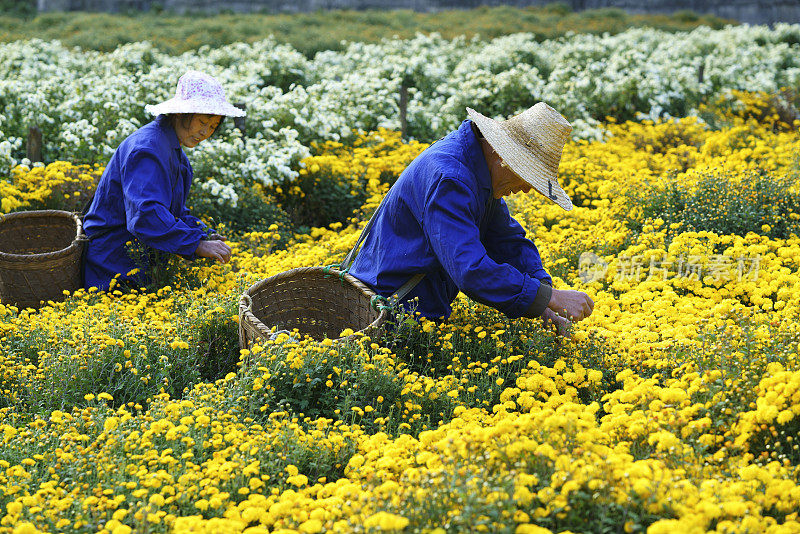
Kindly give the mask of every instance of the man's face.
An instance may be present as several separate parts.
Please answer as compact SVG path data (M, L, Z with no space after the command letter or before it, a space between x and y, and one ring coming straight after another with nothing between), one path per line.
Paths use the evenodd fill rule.
M176 121L176 133L181 144L188 148L192 148L212 135L221 122L222 117L218 115L195 114L190 121L186 121L180 120Z
M482 142L488 165L491 177L493 198L498 199L511 194L519 192L528 192L533 188L530 184L522 179L505 164L502 159L486 141L482 138Z

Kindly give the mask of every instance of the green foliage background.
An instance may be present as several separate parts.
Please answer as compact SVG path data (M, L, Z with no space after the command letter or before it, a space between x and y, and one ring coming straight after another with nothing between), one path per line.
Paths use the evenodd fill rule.
M642 210L641 220L627 219L628 227L635 232L640 232L644 221L660 218L668 225L680 223L681 231L710 231L720 234L731 234L744 236L749 232L766 235L774 239L786 239L799 231L800 223L789 215L800 210L800 196L793 187L793 178L777 176L765 171L742 176L709 173L702 175L695 185L687 184L671 176L665 185L654 185L650 188L635 192L629 196L631 204L640 206ZM769 225L765 230L763 224Z
M542 7L515 8L509 7L483 7L471 10L453 10L434 13L419 13L408 10L366 11L337 10L295 14L221 14L212 16L203 14L178 15L155 10L144 13L113 14L72 12L36 14L24 3L0 0L0 42L37 38L45 40L60 39L65 45L110 52L125 43L149 40L165 52L176 54L208 45L214 47L237 42L253 42L272 34L277 41L288 43L309 57L322 50L341 50L341 40L373 42L392 37L409 38L418 33L438 32L447 38L479 35L485 39L518 32L531 32L540 40L556 38L569 32L601 34L605 32L618 33L632 27L647 26L668 31L689 30L701 25L720 28L735 21L683 11L668 15L629 15L622 10L609 8L573 12L564 4L552 4Z

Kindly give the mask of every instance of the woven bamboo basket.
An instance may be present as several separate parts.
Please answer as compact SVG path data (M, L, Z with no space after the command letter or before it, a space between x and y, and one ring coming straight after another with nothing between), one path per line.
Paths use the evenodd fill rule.
M241 348L249 348L253 342L270 340L272 326L279 330L298 330L301 335L307 335L318 341L327 338L337 342L344 341L354 336L340 337L341 332L348 328L373 337L378 336L389 313L384 307L373 307L372 302L376 294L356 278L339 270L320 267L309 267L292 269L257 282L244 292L239 302L239 335Z
M81 255L85 242L80 218L73 213L56 210L18 212L0 216L0 300L4 304L12 304L20 308L28 307L37 308L42 302L63 300L65 290L72 292L81 287Z

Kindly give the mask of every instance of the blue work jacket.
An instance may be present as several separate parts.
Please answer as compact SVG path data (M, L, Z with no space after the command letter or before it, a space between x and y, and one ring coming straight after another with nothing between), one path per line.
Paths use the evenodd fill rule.
M149 280L146 265L137 265L128 254L126 243L136 240L147 247L192 258L200 241L207 235L205 225L197 218L189 214L186 202L193 177L192 169L173 128L160 116L128 136L115 151L100 180L94 198L84 219L84 230L90 240L87 244L84 266L84 284L86 288L94 286L101 290L107 290L111 279L119 273L121 280L132 280L137 284L146 284ZM127 275L136 268L141 268L137 274Z
M493 199L489 169L479 142L468 119L455 131L435 143L421 154L406 168L392 187L376 213L373 226L349 272L385 297L389 297L415 274L424 273L425 277L404 299L405 304L418 297L416 312L429 319L448 318L451 313L451 304L460 290L473 299L497 309L512 318L540 316L550 301L552 280L543 267L538 249L517 221L511 217L505 201Z

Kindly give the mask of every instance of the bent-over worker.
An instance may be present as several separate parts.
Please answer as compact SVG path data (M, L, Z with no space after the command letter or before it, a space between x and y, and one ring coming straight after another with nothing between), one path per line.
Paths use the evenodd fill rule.
M565 335L571 320L581 320L592 313L594 303L584 292L552 288L552 280L543 266L538 249L515 219L511 217L503 197L513 193L535 190L566 210L572 210L572 202L557 181L557 172L564 145L572 129L568 121L546 103L539 103L524 112L505 121L495 121L467 107L468 117L459 128L429 147L407 167L390 190L375 216L373 225L349 272L387 299L415 275L424 272L424 278L401 300L402 305L417 299L416 311L428 319L447 319L451 313L451 304L460 290L473 299L497 309L511 318L540 316L545 324L553 323L560 335Z

